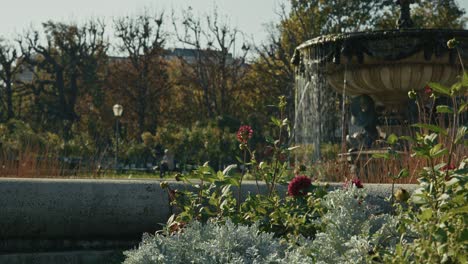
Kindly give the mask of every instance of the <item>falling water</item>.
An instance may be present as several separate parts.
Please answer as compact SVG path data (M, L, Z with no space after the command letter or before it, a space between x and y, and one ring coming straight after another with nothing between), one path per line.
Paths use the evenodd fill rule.
M335 130L339 121L337 120L338 112L336 106L336 94L328 85L325 74L327 60L330 58L329 52L320 46L315 46L303 53L303 61L298 70L300 72L296 77L295 120L294 131L295 139L295 143L301 147L301 153L299 153L299 161L303 163L320 160L321 156L320 150L323 143L336 142Z
M347 64L345 64L344 67L343 89L342 96L341 123L341 152L344 153L346 152L346 141L347 127L346 123L347 117L346 96L347 76Z

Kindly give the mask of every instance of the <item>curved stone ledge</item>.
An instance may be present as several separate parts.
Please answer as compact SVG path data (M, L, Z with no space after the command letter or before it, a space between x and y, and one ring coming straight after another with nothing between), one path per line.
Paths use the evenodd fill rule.
M129 248L137 244L143 233L148 232L153 233L166 222L171 213L167 192L159 187L160 180L79 180L57 179L24 179L0 178L0 187L0 252L13 254L18 253L45 252L75 250L105 250ZM389 204L384 200L391 194L391 184L366 184L369 202L383 211L389 210ZM255 182L247 182L242 188L244 198L247 193L257 193L257 187ZM170 182L171 188L183 189L189 186L176 182ZM404 185L405 189L412 192L418 185ZM342 184L330 184L329 190L341 188ZM286 186L279 186L278 191L284 195L287 190ZM265 185L259 185L260 192L266 192ZM395 189L403 186L396 185Z
M93 239L138 239L143 232L154 232L160 223L165 223L170 213L167 194L162 191L158 181L87 180L44 179L0 179L0 238L5 239L74 239L78 240Z
M11 264L83 264L104 264L102 263L111 264L117 264L122 262L123 258L121 252L110 250L103 251L74 251L54 252L40 253L18 254L8 254L0 255L0 263Z

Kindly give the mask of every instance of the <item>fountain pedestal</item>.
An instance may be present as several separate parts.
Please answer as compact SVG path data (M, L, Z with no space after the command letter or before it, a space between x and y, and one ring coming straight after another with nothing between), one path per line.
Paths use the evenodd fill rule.
M408 133L407 125L417 121L411 112L416 110L408 103L408 91L422 91L429 82L436 82L449 87L458 80L462 68L456 50L447 48L447 41L456 38L460 44L458 49L462 61L468 65L468 30L416 29L403 29L398 30L350 33L321 36L308 41L298 47L292 61L296 66L296 144L303 145L312 144L317 151L323 142L327 142L332 130L327 126L332 125L346 129L342 124L337 126L338 121L333 122L327 115L331 115L336 108L330 107L329 97L322 95L332 90L346 97L369 96L374 102L379 121L377 125L388 135L394 133L400 135ZM312 160L320 160L320 153L315 150ZM309 138L309 143L303 140Z

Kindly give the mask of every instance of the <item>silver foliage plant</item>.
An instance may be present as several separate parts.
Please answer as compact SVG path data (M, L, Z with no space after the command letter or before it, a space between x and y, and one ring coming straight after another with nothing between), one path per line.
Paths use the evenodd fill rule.
M166 235L158 234L154 236L150 235L145 235L138 249L124 252L127 258L123 263L128 264L173 263L202 263L206 264L217 263L250 263L254 264L267 263L312 263L312 259L304 255L297 249L291 247L284 243L279 239L273 237L273 234L260 232L256 224L250 226L236 225L229 221L224 224L210 223L202 224L198 222L193 222L183 229L183 232L172 235Z
M333 191L326 195L323 202L328 211L320 220L324 227L323 232L318 233L313 241L302 237L297 237L289 242L276 238L270 233L259 232L257 223L251 226L235 225L229 220L225 224L208 222L204 225L198 222L191 222L182 232L172 235L145 235L138 249L124 252L127 257L124 264L177 263L256 263L286 263L290 264L313 263L367 263L376 251L383 250L392 253L399 238L397 231L397 218L387 214L376 214L373 208L367 205L365 198L365 190L353 186L346 189Z
M310 248L316 263L366 263L376 251L384 249L392 252L399 237L397 230L397 219L390 215L386 214L376 214L373 208L368 206L365 199L366 194L364 189L358 189L353 185L347 189L330 192L325 198L323 202L328 211L321 219L325 227L323 232L317 234L315 239L309 245L304 245Z

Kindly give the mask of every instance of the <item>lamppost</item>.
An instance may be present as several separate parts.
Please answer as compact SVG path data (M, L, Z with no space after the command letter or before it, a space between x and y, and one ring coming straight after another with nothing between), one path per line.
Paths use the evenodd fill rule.
M121 105L117 104L116 103L113 107L113 112L116 119L116 123L115 142L116 146L115 147L115 161L114 159L115 165L115 170L117 173L118 165L118 147L119 129L119 119L122 115L123 111L123 107Z

